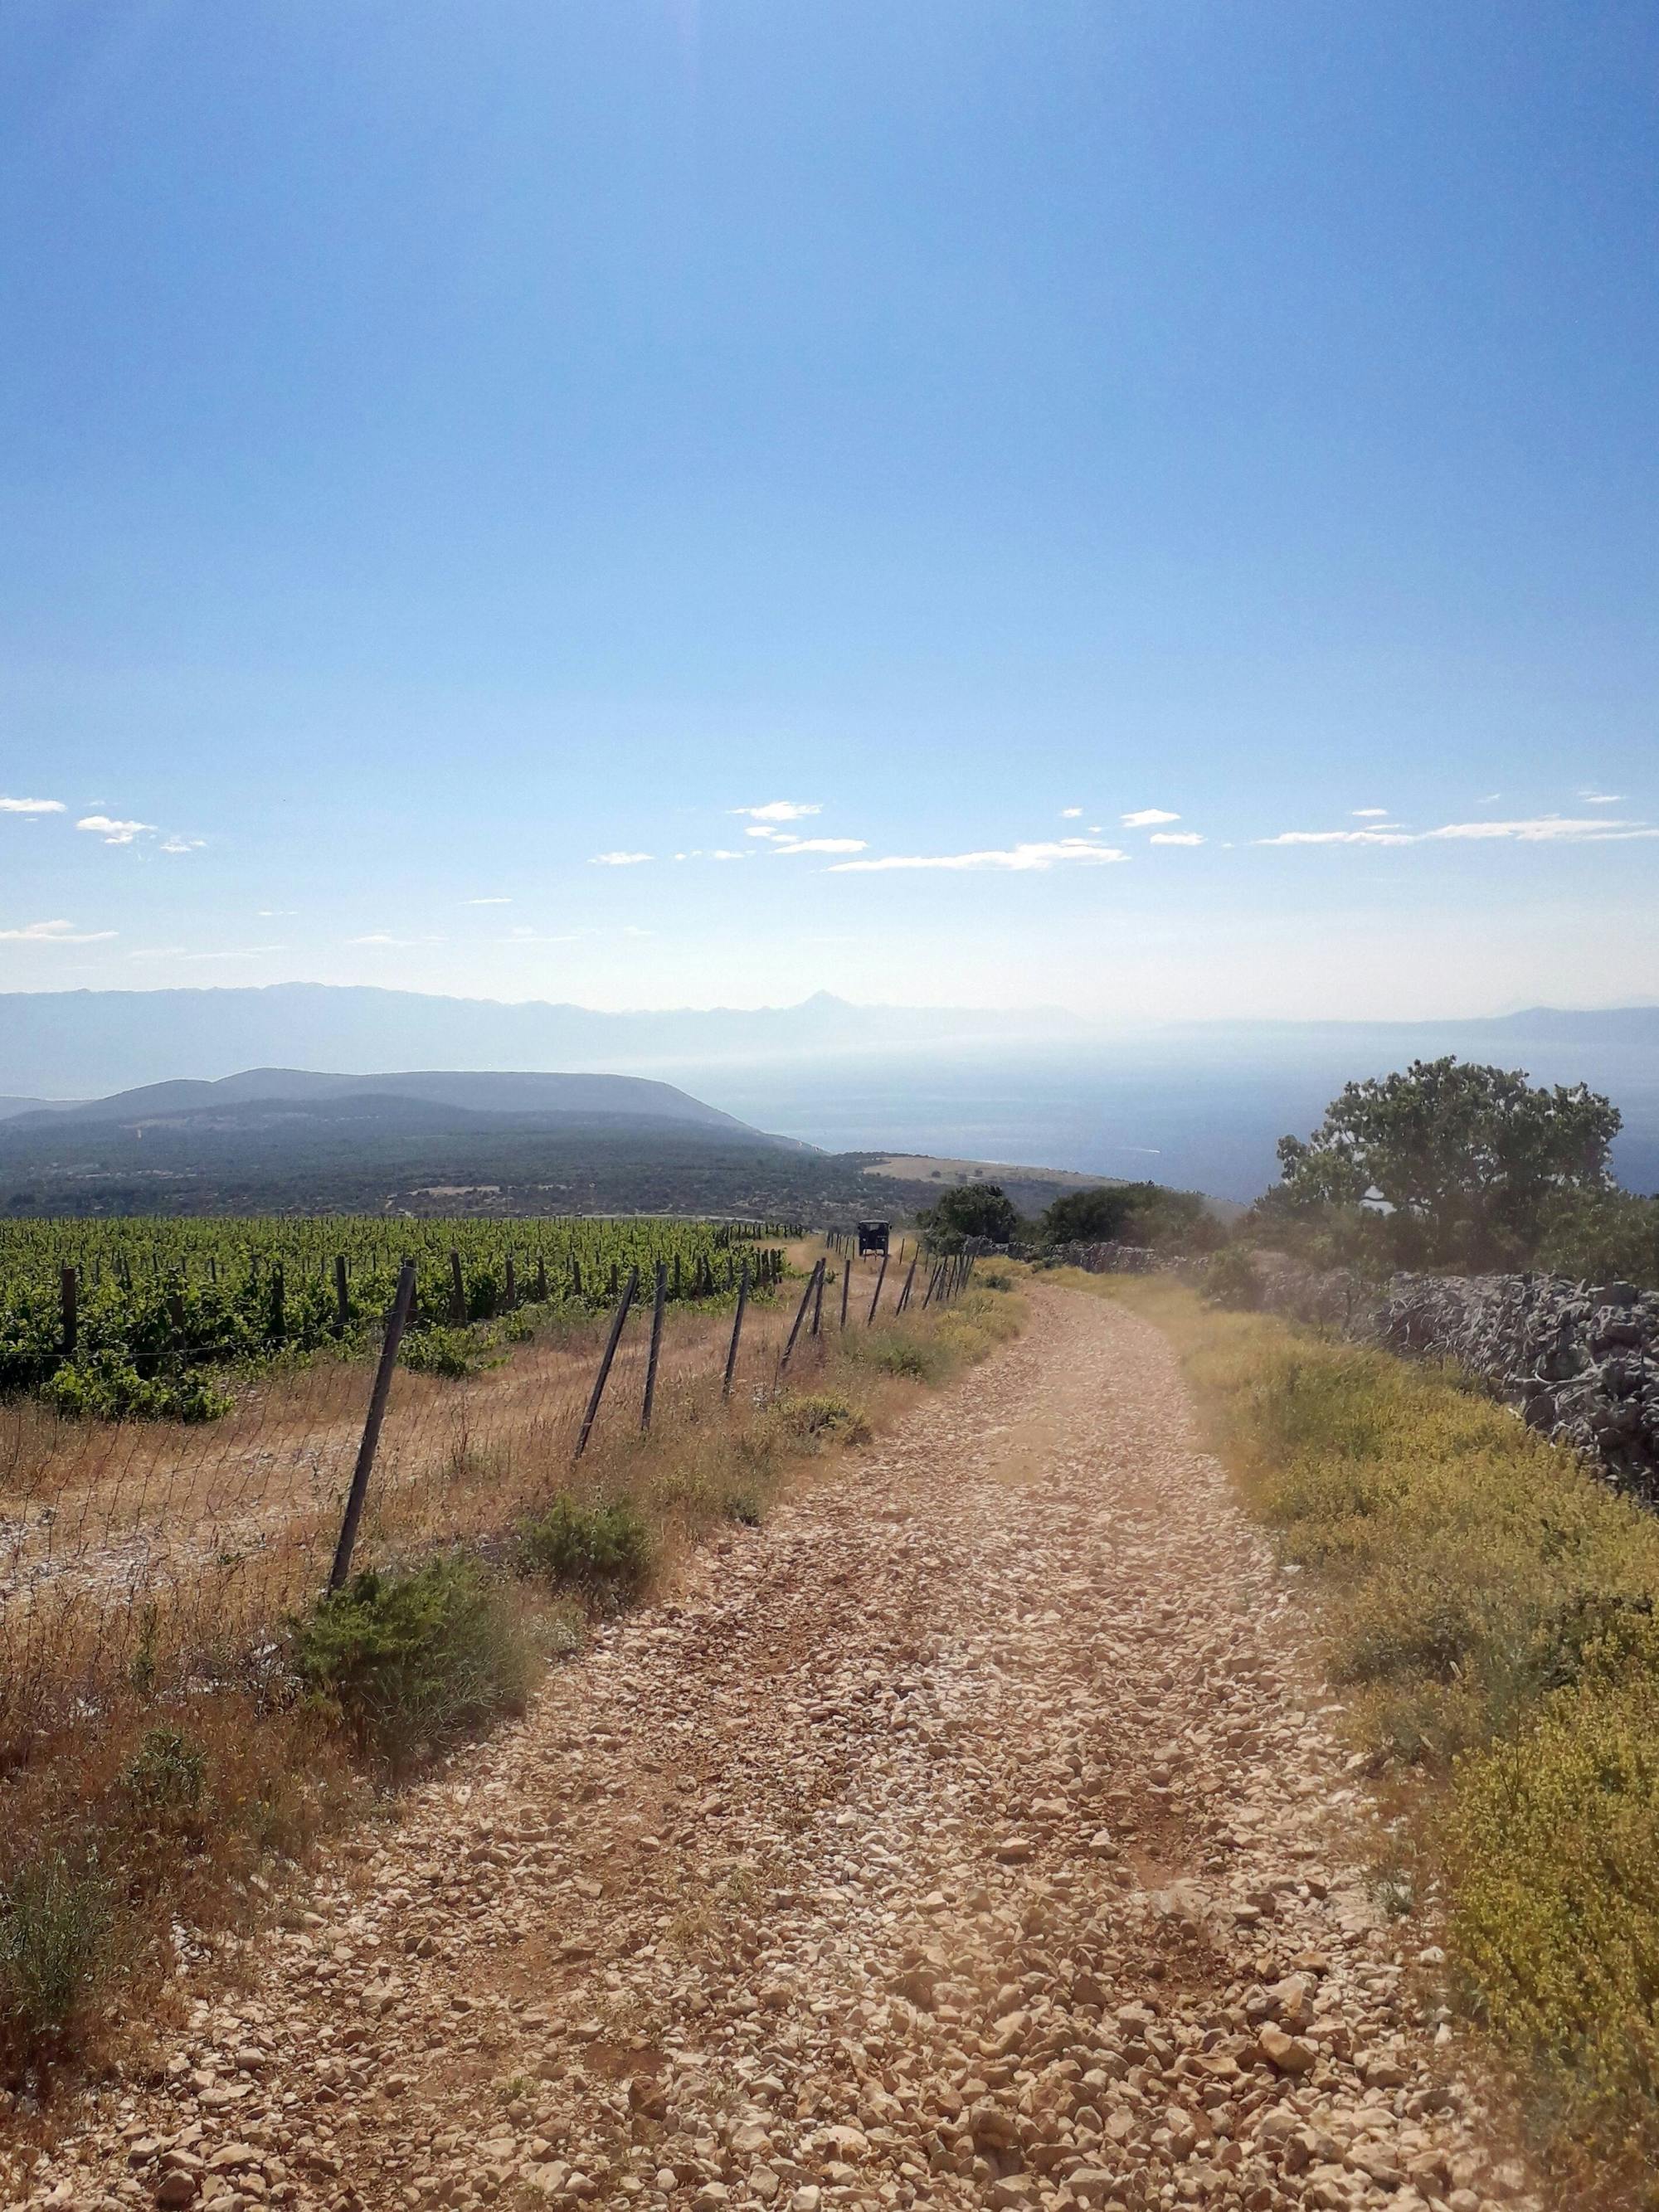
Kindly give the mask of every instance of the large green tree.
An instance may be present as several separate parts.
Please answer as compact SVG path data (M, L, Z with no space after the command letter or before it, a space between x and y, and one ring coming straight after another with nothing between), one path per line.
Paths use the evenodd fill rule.
M1407 1071L1347 1085L1309 1139L1283 1137L1278 1148L1282 1181L1273 1198L1292 1210L1355 1206L1374 1189L1395 1209L1389 1231L1401 1252L1441 1264L1502 1265L1531 1257L1550 1212L1563 1194L1609 1188L1608 1146L1621 1121L1610 1101L1583 1085L1531 1087L1525 1073L1462 1062L1450 1056L1413 1064Z
M1017 1209L999 1184L975 1182L955 1186L945 1191L935 1206L918 1214L917 1218L935 1250L960 1250L969 1239L980 1239L1003 1245L1018 1238L1021 1224Z

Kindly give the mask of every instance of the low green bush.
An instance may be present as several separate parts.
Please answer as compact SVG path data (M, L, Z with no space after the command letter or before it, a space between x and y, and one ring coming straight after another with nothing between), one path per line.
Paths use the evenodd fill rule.
M555 1497L544 1512L524 1526L520 1537L520 1558L524 1571L555 1587L575 1590L593 1603L613 1607L636 1595L647 1579L655 1560L648 1526L630 1502L587 1502L563 1492Z
M148 1825L167 1827L192 1826L202 1807L206 1786L207 1755L201 1746L177 1729L158 1728L147 1731L138 1749L122 1772L120 1783L136 1815Z
M868 1420L861 1410L842 1397L829 1393L790 1394L779 1400L774 1410L778 1424L790 1438L799 1443L859 1444L868 1441L872 1432Z
M400 1364L411 1372L454 1379L469 1377L497 1363L490 1358L489 1345L465 1328L434 1326L404 1334L399 1351Z
M39 1393L43 1403L62 1418L116 1420L129 1419L173 1419L190 1424L220 1419L231 1410L234 1400L200 1371L179 1368L147 1377L119 1354L106 1352L58 1366Z
M322 1598L292 1626L291 1662L306 1691L340 1719L362 1748L398 1771L506 1711L523 1709L533 1671L532 1656L504 1593L477 1562L453 1554L400 1574L368 1570Z
M1240 1310L1252 1310L1261 1304L1261 1285L1249 1251L1243 1245L1229 1245L1214 1253L1205 1264L1203 1274L1203 1295L1209 1303Z
M40 2057L70 2030L94 1996L106 1960L111 1920L110 1892L95 1868L74 1866L60 1850L25 1860L0 1889L0 2032L14 2056L25 2061Z

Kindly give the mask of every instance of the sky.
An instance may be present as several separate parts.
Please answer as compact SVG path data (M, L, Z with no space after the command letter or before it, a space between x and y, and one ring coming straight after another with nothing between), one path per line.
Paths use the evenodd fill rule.
M7 0L0 52L0 990L331 981L614 1007L783 1003L824 988L863 1001L1066 1008L1111 1022L1249 1016L1418 1016L1659 1000L1659 6L1435 0Z

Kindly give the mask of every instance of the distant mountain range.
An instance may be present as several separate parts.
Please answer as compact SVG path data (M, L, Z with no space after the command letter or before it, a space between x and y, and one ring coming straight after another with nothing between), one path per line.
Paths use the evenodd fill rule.
M466 1115L550 1117L591 1110L660 1121L665 1097L684 1100L677 1126L685 1144L730 1141L778 1157L771 1131L836 1153L936 1154L1155 1180L1247 1200L1274 1179L1276 1138L1310 1130L1341 1084L1443 1053L1526 1069L1535 1082L1587 1082L1611 1096L1625 1116L1614 1165L1630 1188L1659 1189L1659 1005L1598 1011L1540 1007L1493 1018L1425 1022L1211 1022L1117 1031L1040 1008L1020 1017L981 1011L858 1006L822 993L792 1007L613 1014L552 1004L514 1005L368 988L298 985L178 991L0 995L0 1131L43 1102L116 1091L115 1118L202 1112L196 1134L251 1118L275 1134L283 1083L300 1085L313 1133L401 1130L399 1142L461 1127ZM547 1083L607 1085L650 1078L658 1094L565 1091L561 1106ZM380 1076L374 1070L447 1067L500 1073ZM121 1094L160 1085L147 1100Z
M774 1139L666 1083L631 1076L530 1072L430 1071L392 1073L337 1074L265 1066L213 1080L177 1079L149 1085L88 1101L46 1105L38 1101L0 1100L0 1115L9 1137L54 1133L89 1124L143 1128L191 1123L199 1129L319 1119L384 1119L399 1107L428 1108L429 1113L397 1115L404 1125L447 1126L469 1115L508 1115L588 1127L659 1122L687 1123L763 1142L790 1143L792 1139Z
M251 1066L332 1067L362 1073L386 1066L639 1070L1076 1034L1079 1026L1062 1012L1038 1010L1019 1017L980 1011L854 1006L824 993L782 1008L605 1012L550 1002L506 1003L361 987L291 983L268 987L0 994L0 1082L9 1092L40 1097L82 1097L188 1074L214 1079Z

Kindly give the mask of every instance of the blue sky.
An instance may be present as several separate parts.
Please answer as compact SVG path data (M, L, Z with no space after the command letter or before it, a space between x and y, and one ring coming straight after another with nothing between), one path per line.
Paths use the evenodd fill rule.
M1659 790L1655 748L1659 14L1653 6L1061 0L9 0L0 51L0 989L325 980L620 1006L776 1002L825 988L867 1000L1067 1006L1110 1018L1447 1012L1659 998Z

